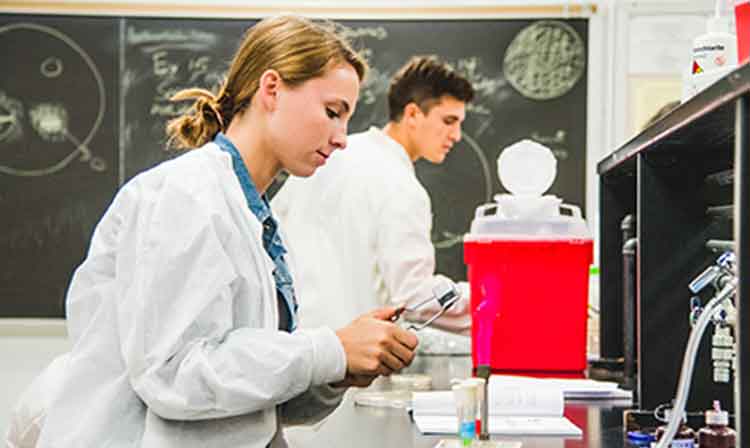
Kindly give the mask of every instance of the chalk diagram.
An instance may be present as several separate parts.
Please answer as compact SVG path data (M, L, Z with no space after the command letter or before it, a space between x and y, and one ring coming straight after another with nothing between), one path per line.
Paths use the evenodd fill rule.
M24 177L46 176L60 171L76 160L87 164L92 171L101 172L107 170L107 162L93 153L89 145L101 126L106 108L105 88L101 74L91 58L79 45L68 36L53 28L33 23L18 23L0 26L0 54L14 54L14 66L0 75L0 174ZM28 46L30 42L34 48L44 48L47 53L41 56L38 51L17 51ZM80 96L81 88L75 89L82 83L89 88L85 96Z
M585 48L582 38L570 25L560 21L538 21L521 30L514 38L504 54L503 67L505 77L515 89L525 97L537 100L547 100L560 97L572 89L584 73L585 63Z

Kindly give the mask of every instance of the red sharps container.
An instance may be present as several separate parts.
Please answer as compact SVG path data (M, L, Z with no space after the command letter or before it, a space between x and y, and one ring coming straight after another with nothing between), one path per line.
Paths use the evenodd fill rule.
M469 232L464 239L464 254L471 291L472 325L472 357L474 366L487 363L494 373L518 373L547 375L580 376L586 366L586 341L589 272L593 251L593 240L578 207L561 203L561 199L551 195L542 195L553 183L556 172L556 161L550 149L525 139L505 149L497 162L501 181L510 194L495 195L495 202L478 207Z

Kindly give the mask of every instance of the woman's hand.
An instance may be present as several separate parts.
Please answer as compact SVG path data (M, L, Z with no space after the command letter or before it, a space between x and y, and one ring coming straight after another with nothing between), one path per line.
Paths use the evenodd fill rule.
M396 307L382 308L361 316L345 327L336 331L346 354L347 362L347 375L344 381L338 384L344 385L367 386L379 375L389 375L402 369L410 364L414 357L418 339L414 334L389 321L398 312Z

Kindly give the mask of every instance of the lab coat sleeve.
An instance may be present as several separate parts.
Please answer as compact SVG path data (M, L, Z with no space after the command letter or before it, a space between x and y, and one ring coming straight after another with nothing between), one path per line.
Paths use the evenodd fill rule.
M384 202L376 227L376 248L377 266L383 276L390 300L392 305L420 302L430 297L434 286L446 277L435 275L435 257L434 248L430 239L432 224L432 216L429 198L424 190L409 192L392 192ZM470 331L471 323L469 297L465 296L432 324L436 327L458 333L466 334ZM416 311L403 314L407 319L420 322L429 319L439 308L439 304L434 301Z
M229 231L227 213L214 205L218 198L204 192L189 192L182 188L165 186L159 190L153 204L124 223L116 271L119 298L117 314L122 353L132 387L151 411L163 418L178 420L210 419L244 414L270 408L285 402L313 387L342 380L345 375L346 361L342 346L333 331L327 328L297 331L291 334L271 328L235 327L234 322L238 293L257 295L257 302L264 298L259 275L265 275L260 258L252 262L258 272L239 273L236 261L228 255L229 245L256 244L260 242L241 240L237 233ZM274 298L266 298L264 306L277 306Z
M302 394L283 404L281 408L281 414L282 424L287 425L313 424L318 422L328 416L340 404L347 389L334 387L327 384L313 387Z

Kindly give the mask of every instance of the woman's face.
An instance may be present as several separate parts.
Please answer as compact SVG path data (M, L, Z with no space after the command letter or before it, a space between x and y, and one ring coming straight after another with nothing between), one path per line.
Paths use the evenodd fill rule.
M346 62L332 67L322 77L314 78L294 87L282 86L279 91L275 109L270 118L270 132L272 136L272 148L281 166L295 176L307 177L313 174L318 167L324 165L329 156L337 149L342 149L346 146L347 126L350 118L354 112L359 92L360 81L355 69Z

